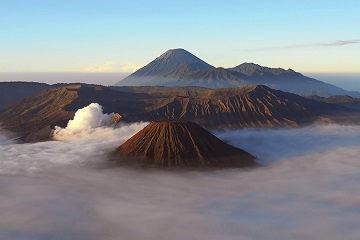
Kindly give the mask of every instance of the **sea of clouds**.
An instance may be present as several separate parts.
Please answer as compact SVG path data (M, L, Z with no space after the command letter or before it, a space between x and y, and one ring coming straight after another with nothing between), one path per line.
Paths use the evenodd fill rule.
M121 125L116 128L108 127L108 115L102 113L101 106L86 107L76 116L86 116L93 119L88 124L76 117L66 128L56 128L53 141L29 144L17 144L4 131L0 133L0 239L229 239L357 239L360 234L360 140L360 126L316 125L303 128L255 129L231 130L214 133L220 138L257 156L261 167L248 170L237 169L210 171L176 171L140 170L109 165L106 155L148 124L144 123Z

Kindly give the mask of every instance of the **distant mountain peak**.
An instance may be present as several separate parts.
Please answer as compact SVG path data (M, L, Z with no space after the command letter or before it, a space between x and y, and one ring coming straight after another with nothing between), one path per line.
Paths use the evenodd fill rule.
M167 51L154 60L155 61L162 61L166 63L171 61L172 64L176 64L181 65L181 64L198 63L205 63L205 62L186 50L181 48L176 48L178 49L171 49Z
M120 86L131 85L160 85L166 77L167 79L166 81L178 78L182 74L193 71L204 71L213 69L215 68L194 55L187 51L181 48L171 49L167 51L158 57L148 64L124 79L116 84L114 84Z
M160 60L167 60L171 58L185 58L189 59L194 57L197 58L194 55L184 49L180 48L176 48L178 49L171 49L167 51L161 55L157 58L155 59Z
M344 95L359 96L360 93L347 91L335 86L303 75L291 69L275 68L266 67L252 62L245 62L233 68L216 68L210 65L186 50L181 48L175 48L165 52L148 64L124 79L114 84L114 86L152 86L156 85L163 86L200 86L210 88L215 88L232 87L259 84L264 84L273 88L306 96L311 95L317 95L325 97L332 95Z

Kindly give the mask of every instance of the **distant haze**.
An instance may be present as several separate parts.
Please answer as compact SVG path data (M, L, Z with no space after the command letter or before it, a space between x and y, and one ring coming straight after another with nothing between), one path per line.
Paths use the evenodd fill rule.
M32 72L12 73L2 72L0 75L0 81L3 82L19 81L32 82L38 82L50 84L61 83L83 83L98 84L102 85L107 86L111 85L119 81L129 75L130 73L119 72L117 73L94 73L72 72Z
M360 72L358 73L304 73L304 75L329 83L350 91L360 91Z
M106 86L112 85L117 82L121 80L132 73L125 72L107 73L94 73L72 72L32 72L14 73L0 72L0 81L3 82L17 81L34 82L38 82L50 84L59 83L83 83L98 84ZM350 91L360 91L360 73L303 73L304 75L332 84Z

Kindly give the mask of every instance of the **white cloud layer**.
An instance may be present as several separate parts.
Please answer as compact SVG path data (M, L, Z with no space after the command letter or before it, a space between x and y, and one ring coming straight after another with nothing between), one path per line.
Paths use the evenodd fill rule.
M83 72L108 72L112 70L113 70L114 66L115 66L115 62L111 61L108 61L104 63L97 66L93 66L87 67L83 69Z
M128 63L130 64L127 64L123 65L120 69L122 70L120 71L127 72L133 72L137 70L141 67L140 65L136 64Z
M248 129L215 133L221 138L258 156L264 166L253 170L221 170L213 172L172 172L152 170L138 170L119 167L109 167L104 156L145 126L146 122L116 128L96 127L94 131L63 141L54 141L31 144L15 144L2 135L0 139L0 190L0 239L7 239L158 239L341 239L357 239L360 234L360 198L357 194L360 190L360 146L360 126L326 125L295 129Z

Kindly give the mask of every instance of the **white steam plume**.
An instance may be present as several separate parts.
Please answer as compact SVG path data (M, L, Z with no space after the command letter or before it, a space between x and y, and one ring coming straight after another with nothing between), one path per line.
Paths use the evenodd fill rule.
M94 132L97 128L109 126L112 117L115 113L105 114L104 115L102 106L97 103L93 103L83 108L78 110L75 114L74 119L69 121L66 128L62 128L58 126L56 126L54 131L53 136L55 140L67 140L74 137L79 135L83 136Z
M129 138L147 125L148 123L144 122L129 124L118 124L115 128L111 119L114 113L104 115L102 106L97 103L92 103L81 109L77 110L73 120L69 120L66 129L56 126L53 132L53 139L57 141L42 142L31 144L15 144L7 137L5 132L0 131L0 175L32 174L56 168L72 165L76 165L81 166L89 164L106 164L108 153L114 150Z

